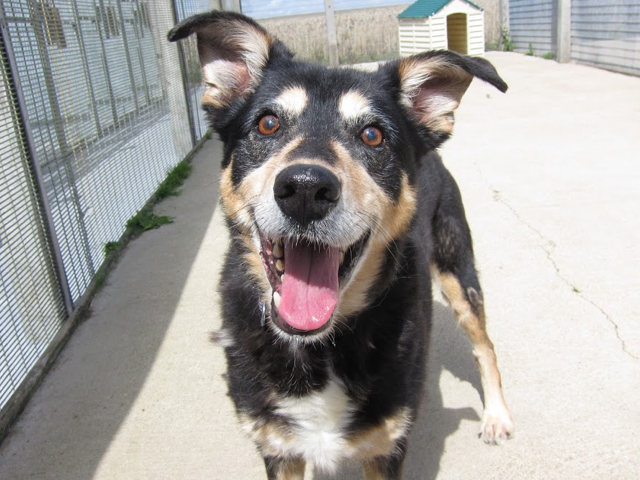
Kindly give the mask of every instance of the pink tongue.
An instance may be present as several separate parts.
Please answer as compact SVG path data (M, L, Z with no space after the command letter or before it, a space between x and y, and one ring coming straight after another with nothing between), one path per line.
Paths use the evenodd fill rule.
M301 242L294 246L285 245L285 271L284 278L280 292L281 298L279 309L280 316L291 326L299 330L306 331L316 330L328 322L337 304L339 295L338 286L339 249L331 247L320 247Z

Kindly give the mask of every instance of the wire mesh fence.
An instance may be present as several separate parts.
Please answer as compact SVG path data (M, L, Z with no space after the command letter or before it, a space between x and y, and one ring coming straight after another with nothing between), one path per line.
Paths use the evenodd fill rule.
M85 292L105 258L105 243L118 240L125 230L126 222L145 204L169 170L185 157L207 131L199 109L201 83L195 43L169 44L165 33L181 18L220 6L212 0L0 0L1 47L0 52L0 367L0 409L5 406Z
M0 225L0 326L0 405L4 405L53 336L66 315L61 292L57 282L53 259L46 240L45 229L31 168L28 162L27 149L18 119L20 114L12 85L6 52L3 41L0 45L0 133Z

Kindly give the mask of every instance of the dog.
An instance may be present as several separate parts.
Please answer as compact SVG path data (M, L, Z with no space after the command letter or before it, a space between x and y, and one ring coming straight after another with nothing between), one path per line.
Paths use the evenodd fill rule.
M482 292L475 269L472 241L458 187L436 150L451 135L457 106L474 76L505 92L508 88L489 61L436 50L386 63L373 72L344 68L332 69L295 60L289 49L252 19L236 13L213 11L188 18L169 31L170 42L196 35L204 83L202 105L209 122L224 144L220 184L221 204L231 236L219 285L223 325L214 338L224 347L228 366L226 378L239 421L262 455L269 479L303 479L306 462L331 473L344 459L360 462L366 479L401 479L408 437L422 398L432 306L432 279L439 280L444 295L470 339L479 366L485 406L480 435L486 443L497 443L513 435L513 423L504 399L493 346L486 332Z

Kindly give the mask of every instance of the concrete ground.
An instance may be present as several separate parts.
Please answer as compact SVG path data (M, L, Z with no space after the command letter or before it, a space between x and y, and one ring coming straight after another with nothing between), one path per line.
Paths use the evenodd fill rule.
M445 160L461 186L475 240L477 261L484 285L491 336L496 346L506 395L516 422L516 437L501 447L489 447L476 438L482 409L479 379L468 341L443 303L436 303L427 392L406 465L406 479L640 479L640 79L586 67L506 53L492 53L488 56L511 87L506 96L479 82L474 82L458 111L455 137L443 149ZM156 210L175 217L175 223L150 232L131 243L92 306L93 315L80 326L0 449L0 478L9 480L154 479L265 479L261 460L239 429L221 377L226 367L221 350L209 343L208 334L220 324L215 286L227 238L216 201L220 144L210 140L194 160L194 171L181 196L164 202ZM356 470L347 467L337 478L349 480L359 478Z

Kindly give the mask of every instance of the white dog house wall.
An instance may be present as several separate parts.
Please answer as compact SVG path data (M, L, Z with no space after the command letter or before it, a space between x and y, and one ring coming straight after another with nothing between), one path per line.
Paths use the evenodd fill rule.
M484 55L484 13L483 9L467 0L418 0L398 15L399 27L399 48L401 57L429 50L448 49L465 55Z

